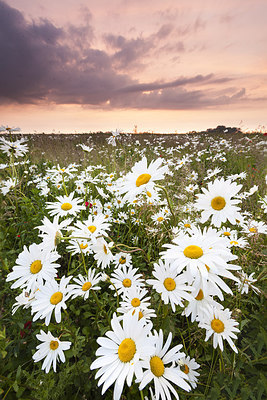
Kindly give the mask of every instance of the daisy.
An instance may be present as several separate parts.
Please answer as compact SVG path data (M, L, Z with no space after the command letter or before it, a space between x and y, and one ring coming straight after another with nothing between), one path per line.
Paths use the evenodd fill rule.
M214 308L211 312L210 312L205 321L199 324L200 327L206 329L206 335L205 342L213 335L213 347L216 349L218 345L222 352L223 350L223 340L227 340L233 351L237 353L238 351L235 345L231 339L237 339L236 333L241 332L236 326L239 324L235 320L231 318L231 313L228 309L222 310Z
M132 315L128 313L123 316L122 326L114 313L111 323L112 331L108 331L105 337L98 338L97 342L100 346L95 355L99 356L91 365L90 369L96 369L100 368L96 374L95 379L99 378L98 386L103 385L102 396L110 386L115 383L113 398L115 400L119 400L122 393L125 381L126 381L128 386L131 386L134 375L140 380L143 375L140 361L147 357L149 357L153 354L155 341L154 337L150 335L152 324L147 324L143 318L138 321L138 315Z
M267 225L262 221L251 220L246 224L242 224L242 232L248 234L248 236L253 236L253 235L262 233L263 234L267 234Z
M185 268L188 275L189 282L194 282L193 286L200 289L202 284L205 292L206 291L208 282L213 278L214 283L219 286L228 293L232 293L231 289L219 278L222 276L236 281L238 279L229 271L241 269L238 265L228 264L229 261L236 260L238 257L232 254L228 246L228 239L224 237L220 237L215 229L211 228L204 228L203 233L199 228L193 227L186 233L179 234L173 241L176 244L166 244L167 250L160 253L163 259L171 261L173 266L177 268L178 274ZM196 280L198 283L196 287Z
M13 304L12 309L12 314L13 316L18 309L18 308L22 306L26 309L30 307L32 302L34 299L35 298L34 295L37 289L35 289L30 292L29 292L25 289L23 289L23 292L19 295L16 298L15 296L16 303Z
M236 282L236 283L238 290L241 294L248 293L250 287L256 294L260 294L260 290L253 285L251 284L258 281L255 279L253 277L255 273L254 272L252 273L248 276L244 271L240 271L239 274L239 282Z
M87 300L89 296L90 290L99 290L102 288L96 285L101 281L101 275L100 273L96 273L96 270L90 268L86 277L84 277L80 274L79 273L78 278L73 278L73 280L78 284L70 284L68 288L69 292L69 296L73 299L79 296L83 297L84 300Z
M88 254L86 255L94 253L93 252L91 248L91 242L86 240L87 239L74 239L76 240L71 240L70 239L69 244L66 248L67 251L74 255L75 254L81 254L79 253Z
M146 369L144 372L140 383L139 390L144 390L142 389L153 380L155 389L155 393L156 399L162 398L163 400L171 398L170 392L174 395L176 399L179 399L178 394L172 384L189 392L191 388L186 381L187 377L185 373L181 371L179 367L173 365L174 363L185 357L185 353L179 352L183 345L178 345L169 350L172 338L172 333L169 333L166 343L163 346L163 332L160 328L159 334L154 330L154 336L156 340L154 351L152 355L148 357L141 363L142 367Z
M177 270L172 268L170 263L168 261L164 261L160 259L158 264L154 262L154 269L152 272L153 276L157 279L148 279L146 282L150 285L160 294L164 304L170 303L172 308L173 312L175 312L176 305L183 307L183 299L191 300L192 296L187 292L193 290L187 283L187 277L183 274L178 276Z
M10 178L6 180L2 180L0 189L3 195L6 195L10 190L14 189L18 182L16 178Z
M142 277L142 274L138 274L138 269L131 266L132 265L128 266L125 264L120 266L120 268L117 268L111 275L110 281L111 281L116 288L118 293L118 295L124 294L132 287L140 287L144 286L144 280L140 277ZM110 289L114 289L114 288L111 284Z
M248 246L249 244L247 240L241 237L240 236L239 238L237 233L233 233L229 239L229 247L237 247L244 248Z
M122 266L130 267L132 264L132 257L130 253L121 252L114 255L114 259L113 261L114 265L118 268Z
M200 210L203 210L201 214L201 222L203 223L207 221L211 217L211 222L215 227L220 227L223 222L224 224L228 218L231 224L236 224L236 219L240 220L241 216L239 212L240 208L236 206L240 201L240 199L232 199L235 197L242 187L242 185L238 185L230 180L224 180L224 178L220 178L222 179L217 179L213 182L208 182L208 190L202 187L203 194L197 194L198 199L195 204L195 207Z
M47 206L48 212L51 216L58 215L61 217L72 215L75 216L82 210L86 208L82 205L79 203L83 203L83 199L76 198L72 198L74 197L74 192L72 192L69 196L65 196L67 195L57 197L58 202L46 202Z
M72 220L68 218L63 221L59 223L59 215L56 215L53 220L53 222L51 222L46 216L42 221L42 225L35 227L41 232L38 236L42 238L44 247L46 247L46 246L52 250L56 247L60 240L63 235L61 230L66 229L70 224Z
M164 222L166 222L169 218L168 213L167 215L165 211L160 211L151 216L151 218L154 222L155 224L159 225L163 223Z
M21 287L26 288L27 292L31 290L37 286L43 285L44 281L49 281L57 276L57 268L59 268L61 264L54 263L61 257L56 251L52 251L44 248L43 244L38 245L34 243L35 244L30 245L28 250L24 245L24 250L20 253L16 261L16 264L13 268L12 272L9 273L7 277L7 282L14 280L17 280L11 285L11 289Z
M131 201L137 196L143 192L150 192L154 189L155 181L164 179L165 174L168 170L168 166L161 166L163 160L159 158L156 160L151 162L149 166L148 166L146 157L143 157L141 161L137 162L132 168L132 171L126 175L125 179L120 189L120 194L125 194L124 199Z
M44 359L42 366L42 370L45 370L46 373L48 373L53 362L54 373L56 371L56 364L60 359L64 364L65 360L65 356L63 351L67 350L71 347L71 342L67 341L61 341L53 336L49 330L47 334L42 330L39 332L41 333L36 335L37 339L43 342L37 346L38 351L33 354L33 359L35 363L43 359Z
M94 253L94 257L97 261L97 265L98 269L100 267L105 268L110 265L110 264L113 260L113 255L110 249L111 246L112 248L112 243L108 243L104 240L105 239L101 237L96 239L96 243L93 243L91 247Z
M186 374L187 378L186 378L192 387L193 389L197 387L197 384L198 378L197 378L200 374L196 371L200 366L195 360L193 357L191 360L189 356L182 358L178 361L178 364L183 372Z
M203 321L213 308L213 307L220 308L224 308L219 303L214 300L211 294L214 294L214 291L211 292L207 289L204 295L203 289L196 289L198 290L194 292L193 291L191 300L189 300L188 304L184 310L183 309L182 315L185 315L187 317L191 315L191 322L198 321Z
M120 307L116 310L120 313L127 313L130 311L134 314L135 312L138 313L143 310L148 308L150 305L150 297L145 297L148 292L148 291L139 287L131 287L128 291L124 293L123 299L120 303Z
M32 314L36 313L33 318L35 322L38 318L45 319L46 326L48 326L50 322L52 316L53 310L55 313L55 318L57 323L61 322L61 308L65 309L67 308L66 301L69 297L69 293L68 284L72 276L68 277L63 276L58 284L55 280L48 281L44 286L40 286L38 290L35 295L35 299L32 303Z
M83 239L88 237L89 241L91 239L95 244L96 242L96 238L103 235L107 237L107 232L105 231L109 230L110 224L104 221L106 220L105 216L101 213L96 216L92 215L90 215L86 221L80 222L82 221L77 221L76 225L74 227L70 227L73 229L72 236L75 237L82 237Z

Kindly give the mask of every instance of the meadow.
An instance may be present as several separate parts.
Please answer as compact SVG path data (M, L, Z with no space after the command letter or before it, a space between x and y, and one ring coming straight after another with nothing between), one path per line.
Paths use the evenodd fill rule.
M0 139L0 264L0 395L2 399L42 400L47 399L153 399L263 400L267 395L266 361L267 327L266 304L266 189L265 135L196 133L184 135L131 135L114 132L110 134L37 135L3 134Z

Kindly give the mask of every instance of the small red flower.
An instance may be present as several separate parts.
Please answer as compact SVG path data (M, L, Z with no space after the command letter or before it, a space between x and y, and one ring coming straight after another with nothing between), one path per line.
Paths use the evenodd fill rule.
M89 202L87 200L85 203L86 208L87 207L89 206Z
M17 236L19 239L21 237L19 233Z

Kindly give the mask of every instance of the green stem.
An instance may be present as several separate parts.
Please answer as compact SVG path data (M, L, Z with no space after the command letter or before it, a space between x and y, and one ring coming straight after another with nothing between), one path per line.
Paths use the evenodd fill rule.
M108 323L109 326L110 324L110 320L106 311L103 309L102 308L97 297L96 292L95 294L94 290L91 290L91 291L93 295L97 305L101 313L101 311L103 311L105 315L106 319Z
M144 397L142 389L140 392L141 398L143 400L144 400Z
M170 209L171 213L173 217L173 225L176 226L176 217L173 210L170 200L168 193L165 187L156 184L155 186L163 190L165 193L167 199L168 205Z

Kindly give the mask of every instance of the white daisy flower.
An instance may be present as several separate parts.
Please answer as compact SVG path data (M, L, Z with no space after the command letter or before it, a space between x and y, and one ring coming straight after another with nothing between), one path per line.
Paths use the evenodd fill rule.
M79 273L78 278L73 278L73 280L77 283L68 285L69 295L73 299L79 296L83 297L84 300L87 300L89 296L90 290L100 290L101 288L102 287L96 285L101 281L101 275L100 273L96 273L95 269L90 268L86 277L84 277L80 274Z
M130 253L121 252L114 255L114 259L113 262L116 267L119 268L122 266L129 267L132 265L132 257Z
M137 196L143 192L151 192L154 188L155 181L164 179L165 174L168 170L168 166L161 166L163 160L159 158L156 160L151 162L149 166L147 164L147 160L144 156L141 161L138 162L132 167L132 171L126 175L124 180L120 189L120 193L125 194L124 199L131 201Z
M189 300L188 304L184 310L183 309L182 315L184 315L187 317L191 315L191 322L198 321L203 321L206 317L212 311L213 307L219 308L223 308L222 305L215 301L207 290L205 295L203 291L204 290L200 289L193 293L192 294L192 298L193 299Z
M126 264L122 265L121 266L121 267L116 269L111 275L110 281L111 281L116 288L118 293L118 295L124 294L132 287L140 287L144 286L144 280L140 277L142 277L142 274L138 274L138 268L133 268L130 264L129 268ZM114 290L114 288L111 284L110 289Z
M42 225L36 227L41 233L38 235L42 238L43 242L43 244L46 248L46 246L52 250L56 247L60 240L63 235L61 230L66 229L70 224L72 220L71 218L66 219L59 223L59 215L56 215L53 220L53 222L51 222L46 216L42 221Z
M151 356L141 363L142 367L146 369L144 372L140 383L139 390L144 390L142 389L153 380L154 382L156 399L162 398L163 400L171 398L170 392L174 395L176 399L179 399L178 394L170 382L183 389L188 392L192 389L186 381L187 377L185 373L181 371L179 367L175 367L174 363L179 361L181 358L185 357L185 353L179 352L183 345L178 345L169 350L172 338L172 333L169 333L166 343L163 346L163 331L160 329L159 334L154 330L154 336L156 340L154 351ZM172 365L167 365L172 363Z
M115 383L113 398L115 400L119 400L122 393L125 381L126 380L128 386L131 386L134 375L140 380L143 375L140 360L144 360L145 357L149 357L153 354L155 341L154 337L150 335L152 324L147 324L143 318L138 321L138 315L131 315L131 313L125 314L121 325L115 313L111 321L112 331L108 331L105 335L108 337L101 337L97 339L97 343L101 346L96 352L96 356L100 356L92 363L90 369L96 369L100 368L96 374L96 379L100 378L97 386L103 385L102 396L110 386Z
M260 294L260 290L252 284L258 280L253 278L253 277L255 273L254 272L249 275L244 272L245 271L241 271L238 273L239 277L239 282L236 282L236 283L238 290L241 294L248 293L250 287L256 294Z
M73 215L71 216L76 216L80 211L85 209L85 206L79 204L83 203L83 200L79 198L73 198L74 196L74 192L72 192L69 196L63 195L65 196L58 196L57 198L58 202L46 202L47 206L45 207L49 210L48 212L51 216L58 215L61 217L68 216Z
M224 178L220 178L222 179L217 179L213 182L208 182L208 190L202 187L203 194L197 194L198 199L195 204L195 207L200 210L203 210L201 214L201 222L203 223L207 221L211 217L211 222L214 226L219 227L228 220L229 220L231 224L236 224L236 219L240 220L242 218L239 212L240 208L235 205L240 203L240 199L232 199L235 197L242 187L242 185L238 185L230 180L224 180Z
M178 361L178 364L183 372L186 374L187 378L186 378L192 387L193 389L197 387L197 384L198 378L197 378L200 374L196 371L200 366L195 360L193 357L191 360L189 356L182 358Z
M79 253L88 254L86 255L91 254L93 253L91 247L92 242L85 240L87 239L74 239L69 241L69 245L66 248L66 250L73 254L81 254Z
M117 310L117 312L122 313L127 313L130 311L133 313L141 311L145 309L148 309L151 304L150 303L150 297L145 297L148 292L148 291L139 287L130 287L127 292L125 291L123 298L124 299L120 302L120 306Z
M243 223L241 226L242 226L242 232L247 234L248 236L252 236L256 234L267 234L267 225L262 221L261 221L252 220L247 223Z
M163 301L166 304L170 303L172 308L173 312L175 312L176 305L183 307L183 298L190 301L193 297L187 291L191 292L193 289L186 283L188 282L187 277L183 274L178 274L176 269L173 269L171 265L168 261L164 261L160 259L158 264L154 262L154 269L152 272L153 276L157 279L148 279L146 282L150 285L160 294Z
M57 269L61 265L54 262L59 259L60 255L56 251L52 251L44 248L43 244L36 245L35 243L29 246L29 251L24 245L24 250L20 253L16 261L16 264L13 268L12 272L9 273L7 277L7 282L14 280L16 280L11 286L12 290L19 287L24 288L28 291L32 290L37 286L43 285L45 281L49 281L57 276Z
M205 292L209 281L213 275L214 284L218 285L225 291L232 294L231 289L218 276L222 276L236 281L237 279L229 270L238 270L242 268L233 264L228 264L229 261L236 260L238 257L232 254L228 247L228 239L219 236L216 230L211 228L204 228L203 233L199 228L193 227L186 233L182 233L172 240L176 244L166 244L167 250L160 253L163 259L170 260L173 266L177 268L178 274L185 268L188 275L189 282L201 281ZM201 288L194 283L193 286L200 289Z
M240 236L239 238L237 233L233 233L228 239L229 239L229 247L237 247L244 248L248 246L249 246L249 242L245 239L241 237Z
M14 189L15 187L18 183L17 178L10 178L6 180L2 180L1 183L0 189L3 195L5 195L10 192L10 190Z
M46 373L48 373L52 364L55 373L56 371L56 365L59 360L64 363L65 359L64 351L69 349L72 343L68 341L61 341L53 336L49 330L47 334L42 330L39 332L41 333L36 335L37 339L43 342L37 346L38 351L33 354L33 359L35 363L43 359L44 359L42 366L42 370L45 370Z
M32 302L35 298L35 292L39 289L34 289L30 292L29 292L25 289L23 289L22 293L16 297L15 298L16 302L13 304L12 309L12 315L14 315L16 311L17 311L19 307L24 306L22 307L26 309L29 308L31 306Z
M198 325L202 328L206 329L206 335L205 342L213 335L213 347L217 348L218 344L222 352L223 350L223 340L227 340L233 351L237 353L238 351L232 339L237 339L236 333L241 331L235 326L238 326L238 322L231 318L231 313L228 309L222 310L214 308L209 314L204 322L202 322Z
M58 284L55 280L48 281L44 286L40 286L38 290L35 295L35 299L32 303L32 314L36 313L33 318L33 322L40 318L41 319L45 319L46 326L48 326L50 322L52 316L53 310L55 314L55 318L57 323L61 322L61 309L67 309L66 301L69 297L69 293L68 284L72 276L68 277L63 276Z
M112 248L112 243L108 243L104 240L105 239L101 237L96 239L96 243L93 243L91 247L94 253L94 257L97 262L97 267L105 268L110 265L110 264L113 260L113 255L110 249L111 246Z
M80 222L82 221L77 221L75 226L70 228L74 229L73 230L72 235L74 237L79 237L91 239L95 244L96 242L96 238L103 235L106 236L107 232L108 228L109 230L110 224L104 221L106 220L105 216L101 213L96 216L89 215L88 219L86 221Z
M161 211L158 212L151 216L151 218L154 222L155 224L159 225L168 220L169 220L169 218L168 214L165 213L167 212Z

